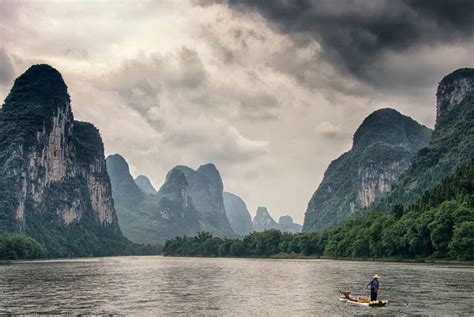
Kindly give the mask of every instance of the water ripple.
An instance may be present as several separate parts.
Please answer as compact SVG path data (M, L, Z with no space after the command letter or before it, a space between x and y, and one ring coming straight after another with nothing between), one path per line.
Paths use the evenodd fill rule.
M20 262L0 267L0 314L65 314L168 315L183 314L244 316L347 315L405 315L420 314L443 315L474 315L474 268L466 267L372 262L289 260L138 257L105 258ZM349 305L338 301L339 292L346 289L366 296L365 283L374 271L383 276L380 296L390 300L389 307L376 309Z

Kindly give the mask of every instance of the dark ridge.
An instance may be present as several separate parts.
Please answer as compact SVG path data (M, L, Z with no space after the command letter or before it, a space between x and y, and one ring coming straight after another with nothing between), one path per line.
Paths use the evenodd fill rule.
M395 110L390 108L384 108L375 111L366 118L364 120L354 134L353 141L353 148L365 147L372 144L381 142L392 145L396 145L403 142L411 145L416 146L417 141L409 137L412 133L416 132L416 135L421 134L420 137L430 136L431 131L411 118L402 114Z
M70 102L70 98L67 91L67 87L60 73L54 68L45 64L38 64L32 66L15 80L14 84L9 94L5 100L4 108L13 107L18 103L22 105L30 103L55 106L62 105Z
M0 124L2 127L2 135L0 135L0 148L6 148L13 143L22 143L25 148L36 144L37 133L45 130L47 133L52 126L52 118L59 110L66 113L67 117L68 123L72 123L73 116L71 112L69 96L67 92L67 87L62 78L60 73L49 65L34 65L16 79L15 82L0 111Z
M440 85L442 84L444 85L454 81L460 78L470 77L474 77L474 68L460 68L447 75L441 80Z

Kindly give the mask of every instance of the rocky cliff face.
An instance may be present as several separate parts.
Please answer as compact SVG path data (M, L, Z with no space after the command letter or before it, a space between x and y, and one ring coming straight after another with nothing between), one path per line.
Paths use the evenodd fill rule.
M151 182L147 177L143 175L139 175L139 176L135 178L135 182L140 189L144 192L148 194L153 195L157 193L156 189L154 187Z
M445 120L449 120L451 113L458 107L462 105L464 100L473 94L474 90L474 82L473 69L468 68L464 68L455 71L443 78L438 87L437 94L437 101L436 105L437 115L436 126L443 124Z
M352 149L331 163L325 173L323 180L309 202L304 223L303 231L318 231L344 222L358 209L368 206L388 192L401 175L410 165L411 160L417 151L426 146L430 140L431 131L410 118L402 115L393 109L381 109L368 116L354 134Z
M293 222L293 220L291 216L287 215L286 216L282 216L279 218L278 225L279 230L287 232L296 233L301 232L303 226L299 224Z
M112 254L118 251L120 243L126 243L119 228L113 204L109 179L106 170L103 144L97 129L89 123L74 121L67 88L59 72L48 65L34 65L17 79L0 112L0 163L2 178L0 185L0 231L27 233L45 245L50 256L57 256L101 254ZM80 245L75 245L87 235L91 237ZM100 238L107 236L111 239L106 242Z
M244 201L238 196L232 193L224 192L223 196L226 213L228 219L233 231L238 234L244 236L254 231L250 214Z
M199 216L201 231L206 231L220 237L236 237L235 233L232 229L226 214L223 195L223 184L220 174L214 164L206 164L199 167L196 171L186 166L178 166L174 168L179 170L184 174L188 184L188 192L198 212Z
M188 185L183 173L177 169L169 172L163 185L156 194L144 193L137 184L130 173L128 164L124 158L118 154L107 156L107 166L112 184L113 195L120 225L125 236L135 242L151 244L162 243L166 240L181 235L194 236L199 230L199 225L197 211L188 196Z
M420 151L415 155L409 168L400 178L397 183L381 202L373 207L379 210L388 210L397 204L410 204L422 196L425 191L429 190L441 182L441 180L454 173L459 167L468 163L474 158L474 69L464 68L453 72L442 79L437 90L437 101L436 105L437 113L437 119L431 139L428 146Z
M259 232L272 229L279 229L278 224L270 215L266 207L258 207L256 213L256 215L253 220L253 226L255 231Z
M356 209L367 207L372 203L381 197L390 190L392 184L394 184L402 172L408 168L410 162L408 158L401 158L403 159L387 164L386 166L376 165L361 167L358 168L357 175L359 179L359 183L357 187L357 192L355 200L350 206L351 214Z

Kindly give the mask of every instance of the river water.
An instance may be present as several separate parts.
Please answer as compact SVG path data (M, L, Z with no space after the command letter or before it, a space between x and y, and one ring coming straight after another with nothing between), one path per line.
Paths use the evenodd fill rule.
M259 316L332 315L397 315L420 314L443 315L474 315L474 267L441 265L315 260L232 259L228 258L172 258L156 256L144 257L119 257L21 262L0 266L0 313L28 314L38 313L154 315L170 314ZM363 295L368 294L364 288L373 272L382 276L379 298L390 300L386 308L371 308L338 302L339 291L346 290Z

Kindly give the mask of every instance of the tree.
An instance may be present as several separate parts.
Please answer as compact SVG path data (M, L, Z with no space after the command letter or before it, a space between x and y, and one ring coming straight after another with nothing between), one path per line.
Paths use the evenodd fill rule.
M230 247L230 255L238 257L239 256L245 255L245 246L243 242L239 240L234 240Z
M474 221L465 221L455 226L454 229L453 237L448 247L451 255L460 259L468 260L470 259L474 259Z
M40 258L44 256L44 248L35 240L27 236L19 234L9 234L5 235L0 235L0 260L8 260L27 259L31 259Z
M435 217L433 222L429 225L431 241L432 241L435 252L436 250L436 255L442 257L447 255L448 251L448 246L452 236L453 222L452 218L452 214L458 205L452 201L441 203L440 207L435 209Z

